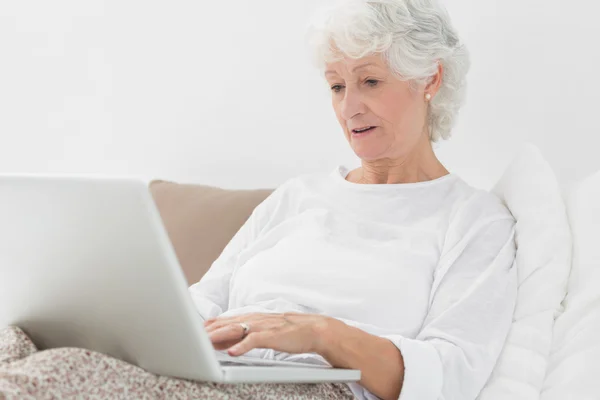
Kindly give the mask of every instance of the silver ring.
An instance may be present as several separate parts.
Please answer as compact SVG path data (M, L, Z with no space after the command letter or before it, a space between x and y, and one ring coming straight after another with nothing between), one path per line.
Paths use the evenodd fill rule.
M239 324L243 329L243 337L245 337L248 333L250 330L250 329L249 325L243 322L240 322Z

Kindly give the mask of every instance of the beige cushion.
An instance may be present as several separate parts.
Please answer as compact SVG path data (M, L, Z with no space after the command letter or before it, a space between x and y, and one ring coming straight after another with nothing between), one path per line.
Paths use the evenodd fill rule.
M182 268L189 284L197 282L209 268L233 236L248 218L255 207L265 199L272 191L264 189L258 190L227 190L209 186L182 184L164 181L152 181L149 186L162 218Z

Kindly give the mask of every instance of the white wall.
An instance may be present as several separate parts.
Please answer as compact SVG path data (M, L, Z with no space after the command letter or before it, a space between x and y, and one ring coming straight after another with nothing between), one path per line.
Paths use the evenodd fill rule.
M305 25L320 0L203 1L23 0L0 2L0 172L99 173L156 177L242 188L275 186L291 176L307 172L328 171L337 163L356 164L330 109L328 89L309 61L304 44ZM468 101L452 139L436 149L448 168L478 186L486 187L499 176L520 142L529 141L539 145L564 184L600 168L598 115L600 86L600 26L596 22L600 6L588 0L459 0L446 2L460 32L471 49L473 62Z

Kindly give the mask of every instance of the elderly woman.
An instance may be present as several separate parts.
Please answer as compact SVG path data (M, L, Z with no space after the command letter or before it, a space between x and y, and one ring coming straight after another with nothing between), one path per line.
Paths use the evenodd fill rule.
M344 1L313 25L312 42L330 88L333 108L347 141L362 163L356 169L337 168L330 174L300 176L285 183L259 206L198 284L189 288L215 347L236 355L320 362L363 371L360 384L349 385L357 398L412 399L475 399L492 372L508 332L516 298L514 219L495 195L473 188L445 168L432 150L432 142L449 137L464 96L468 57L444 9L434 0Z
M124 393L137 393L143 387L157 388L151 397L159 397L162 390L198 398L294 398L435 400L440 399L475 400L493 370L508 332L516 298L514 219L498 198L467 183L444 167L432 150L432 142L449 137L464 96L468 57L444 9L435 0L348 0L331 8L313 24L311 40L330 90L333 108L347 141L361 162L357 169L337 168L331 173L302 176L288 181L257 207L204 277L189 289L215 347L231 354L319 363L362 371L361 382L352 384L288 385L221 385L165 379L157 381L133 367L101 355L71 353L65 377L74 375L73 360L83 359L77 374L88 368L98 378L101 371L118 371L112 378L99 378L110 386L126 376ZM76 390L85 391L77 379L64 379L63 384L79 385ZM4 389L23 380L0 381ZM56 365L56 357L48 358L47 365ZM52 384L40 379L40 386Z

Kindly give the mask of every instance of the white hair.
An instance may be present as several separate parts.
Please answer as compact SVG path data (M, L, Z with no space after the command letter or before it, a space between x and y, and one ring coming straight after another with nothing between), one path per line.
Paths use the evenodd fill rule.
M355 59L375 54L381 54L391 71L402 80L417 84L427 84L438 70L438 61L443 67L442 82L438 92L430 102L428 117L430 140L434 142L449 138L459 110L464 103L466 88L466 75L470 66L469 55L465 45L461 43L445 8L436 0L346 0L338 1L315 16L309 28L309 42L314 52L314 59L321 68L327 63L340 60L344 56Z

